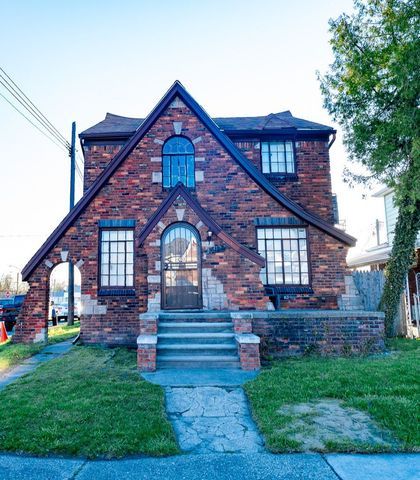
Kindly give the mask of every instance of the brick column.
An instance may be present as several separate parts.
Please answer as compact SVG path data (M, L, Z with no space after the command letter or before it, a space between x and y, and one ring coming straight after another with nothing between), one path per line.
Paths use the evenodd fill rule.
M259 348L260 338L253 334L237 334L235 337L237 342L239 355L240 359L241 368L244 370L260 370L260 357Z
M49 298L48 281L47 275L39 276L34 275L29 282L30 288L25 298L17 319L13 341L15 343L30 343L47 342L48 338L48 302Z
M143 313L139 315L140 323L140 335L157 335L158 318L158 314L154 313Z
M154 371L156 370L156 355L157 335L140 335L137 339L137 365L139 370L147 372Z
M231 315L232 320L235 334L248 334L252 333L252 313L238 312L232 312Z

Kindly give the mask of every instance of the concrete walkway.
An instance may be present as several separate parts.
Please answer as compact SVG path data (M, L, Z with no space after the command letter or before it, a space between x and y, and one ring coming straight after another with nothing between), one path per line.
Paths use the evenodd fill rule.
M256 376L256 372L245 372L238 369L168 369L142 375L146 379L164 387L168 417L172 424L180 447L183 451L196 454L235 453L247 454L264 452L264 441L251 417L246 397L241 385Z
M276 455L266 453L248 454L182 455L163 458L138 458L108 461L87 461L83 459L45 458L10 455L0 455L0 480L112 480L116 479L133 480L290 480L416 480L420 477L420 454L349 455L339 454L322 456L317 454L298 454Z
M37 354L22 361L21 364L9 370L2 374L0 372L0 391L8 385L24 375L33 371L45 362L55 359L68 352L72 346L72 341L70 340L46 346L46 347Z

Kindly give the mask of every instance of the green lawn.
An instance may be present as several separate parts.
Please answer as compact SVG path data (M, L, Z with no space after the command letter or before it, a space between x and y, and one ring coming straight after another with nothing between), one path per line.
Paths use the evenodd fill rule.
M376 421L379 426L390 431L399 443L398 449L402 451L420 451L420 394L419 383L420 341L399 339L391 342L389 355L373 357L331 358L308 357L299 359L290 359L273 362L271 367L264 371L254 380L246 384L245 388L251 404L254 417L266 439L268 448L274 452L299 451L301 444L279 430L283 430L291 419L278 413L279 408L288 405L299 404L319 399L340 399L344 401L344 406L352 407L366 412ZM327 451L369 451L369 447L352 444L331 444Z
M75 348L65 356L42 365L34 372L13 383L0 393L0 451L24 452L42 455L50 453L112 458L133 454L164 455L179 453L172 428L165 415L163 389L140 379L136 366L136 352L123 349L104 350L100 348L80 346Z
M33 344L12 344L10 340L0 345L0 374L12 367L20 363L25 359L39 352L46 345L41 343ZM80 328L80 322L75 322L74 326L60 325L53 327L49 327L48 332L48 343L51 344L63 341L76 336L79 332Z

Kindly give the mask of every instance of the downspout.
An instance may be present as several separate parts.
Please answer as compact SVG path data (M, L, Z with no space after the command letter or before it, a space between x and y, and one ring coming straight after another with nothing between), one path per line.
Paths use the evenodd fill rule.
M333 134L332 138L328 144L328 150L330 150L330 149L334 143L336 139L336 133L333 133Z

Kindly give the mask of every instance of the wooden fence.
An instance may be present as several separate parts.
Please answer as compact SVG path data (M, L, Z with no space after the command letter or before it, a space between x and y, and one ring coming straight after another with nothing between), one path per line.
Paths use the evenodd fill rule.
M384 287L385 279L383 271L371 271L363 272L355 271L353 274L354 283L358 291L363 303L364 310L369 311L376 311L378 310Z

